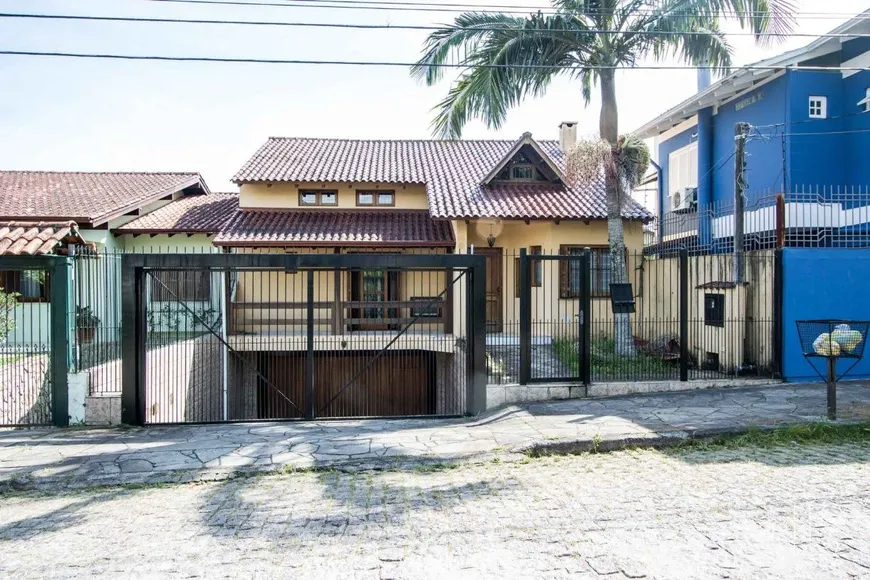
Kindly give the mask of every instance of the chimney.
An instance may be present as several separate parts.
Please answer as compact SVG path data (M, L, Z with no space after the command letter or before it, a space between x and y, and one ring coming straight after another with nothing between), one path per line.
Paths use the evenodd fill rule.
M564 121L559 124L559 140L560 148L563 153L567 153L568 150L576 144L577 138L577 122L570 122Z
M707 88L711 85L711 72L709 68L703 63L697 70L697 92L701 92Z

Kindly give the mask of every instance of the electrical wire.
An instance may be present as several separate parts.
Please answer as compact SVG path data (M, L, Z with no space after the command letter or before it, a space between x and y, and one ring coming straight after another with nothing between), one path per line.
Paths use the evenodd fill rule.
M529 7L525 10L512 7L498 10L482 9L480 5L445 5L409 2L397 5L386 1L382 2L377 0L365 5L354 2L350 4L329 4L338 0L286 0L282 2L257 0L258 1L228 0L147 0L151 2L211 5L299 8L341 9L354 10L379 10L421 12L444 12L448 13L465 12L473 12L481 14L508 14L527 15L531 12L546 14L560 14L559 10L551 7L543 6ZM753 17L764 17L771 21L783 21L792 22L796 20L793 15L786 16L759 11L740 13L740 16ZM819 13L807 19L824 20L838 20L850 18L850 16L837 17L824 13ZM685 10L671 12L671 16L697 17L695 12ZM637 15L656 15L659 11L633 11ZM586 12L592 17L596 13Z
M857 112L850 113L824 118L810 118L796 121L792 121L769 124L753 126L753 128L758 129L778 128L790 125L795 125L811 123L815 123L833 120L844 119L868 114L868 111L859 111Z
M0 13L0 19L25 19L143 23L192 24L201 25L234 25L323 28L389 30L439 30L444 27L433 25L406 25L304 22L201 19L180 18L140 17L20 13ZM768 32L757 35L750 32L725 32L720 36L784 37L831 38L859 38L870 37L870 33L847 34L843 33L814 34L810 33L784 33ZM547 32L587 34L635 34L629 31L608 29L597 29L593 31L586 31L574 29L548 29ZM458 30L493 31L503 31L505 28L487 27L463 27ZM680 34L686 36L711 36L715 33L708 31L688 31ZM673 35L669 31L649 31L642 34L653 36L658 35ZM529 31L521 30L530 35L537 34L534 30Z
M163 61L261 64L354 66L412 67L417 66L417 62L371 61L319 60L295 59L272 59L232 57L184 56L145 55L99 53L83 53L51 51L0 50L0 56L24 56L143 61ZM690 65L592 65L575 67L581 70L693 70L701 68L712 70L726 70L725 67ZM739 70L797 70L823 72L859 71L870 71L870 67L773 66L755 65L740 66ZM500 64L477 64L471 65L460 63L432 63L423 65L427 67L445 68L520 69L548 69L561 68L548 65Z
M151 2L164 3L208 4L242 6L299 7L362 9L388 9L392 7L412 7L411 10L452 12L465 11L484 13L511 13L526 14L530 11L553 14L561 12L551 6L528 5L474 4L380 0L291 0L272 1L256 0L146 0ZM870 19L870 14L819 12L795 12L789 15L772 14L767 11L741 11L740 16L751 17L761 16L773 20L813 19L817 20ZM690 10L675 10L668 13L673 16L697 17L697 12ZM656 10L642 8L631 12L638 15L652 15L660 12ZM585 10L584 14L592 16L605 14L605 11ZM489 10L495 8L500 10Z

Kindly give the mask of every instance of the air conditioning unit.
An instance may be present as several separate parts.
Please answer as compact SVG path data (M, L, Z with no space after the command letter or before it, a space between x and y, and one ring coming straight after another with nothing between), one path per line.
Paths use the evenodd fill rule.
M687 187L681 191L677 191L671 194L671 211L679 213L684 213L698 210L697 209L697 187Z

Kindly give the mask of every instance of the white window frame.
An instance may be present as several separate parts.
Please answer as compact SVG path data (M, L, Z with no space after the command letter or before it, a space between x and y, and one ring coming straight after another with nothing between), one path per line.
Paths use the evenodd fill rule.
M666 193L669 200L675 192L680 192L681 195L686 188L698 188L698 145L696 141L688 145L669 153L668 160L668 188ZM674 208L668 203L669 211L674 211Z
M808 104L808 108L809 118L822 119L827 119L827 96L814 95L809 97Z
M865 98L858 102L858 106L863 106L863 112L870 112L870 87L865 88L865 89Z

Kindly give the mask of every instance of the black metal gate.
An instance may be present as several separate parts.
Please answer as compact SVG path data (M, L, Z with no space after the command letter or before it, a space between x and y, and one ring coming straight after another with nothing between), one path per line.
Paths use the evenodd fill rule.
M124 299L122 325L124 360L122 415L125 423L150 424L357 417L449 416L481 412L485 407L486 378L484 352L485 297L483 292L484 258L441 254L369 254L294 254L126 255L123 260Z
M529 255L523 247L520 251L519 268L520 327L520 384L558 382L589 383L588 349L590 344L590 260L588 251L577 254L553 255ZM544 282L558 279L558 289ZM532 293L533 286L542 291Z
M69 271L67 258L58 256L0 256L0 426L69 425L67 380L68 338L70 331L68 320L68 279Z

